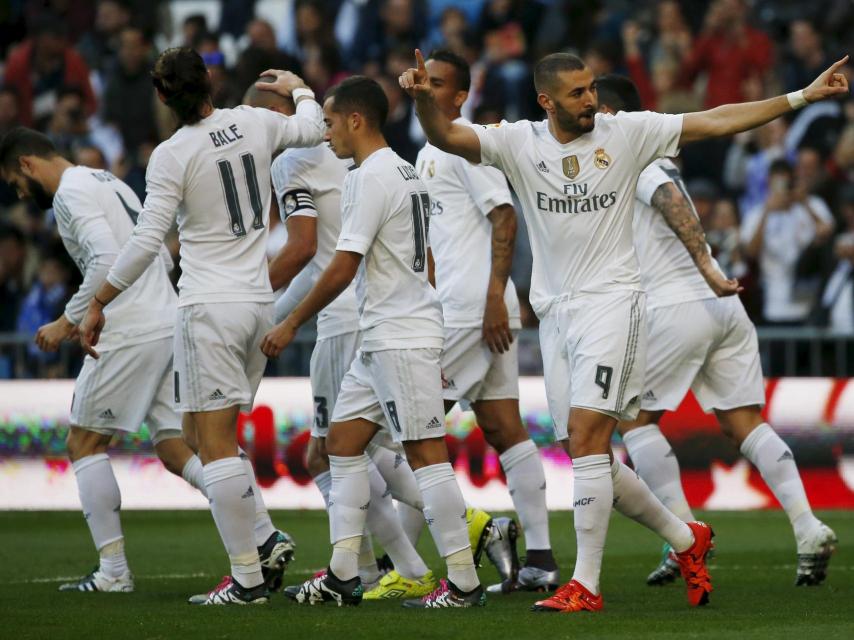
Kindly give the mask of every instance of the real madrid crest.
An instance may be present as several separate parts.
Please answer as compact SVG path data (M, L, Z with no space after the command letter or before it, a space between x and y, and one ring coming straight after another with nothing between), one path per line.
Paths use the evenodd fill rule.
M428 171L428 176L431 178L435 176L435 161L431 160L428 166L427 173Z
M608 168L612 162L611 157L607 154L603 148L600 148L595 151L594 165L597 169L604 170Z
M285 218L291 214L295 211L297 204L296 198L294 194L290 193L285 195L284 200Z
M578 160L576 155L575 155L562 158L562 166L564 174L568 179L573 180L579 173L580 169Z

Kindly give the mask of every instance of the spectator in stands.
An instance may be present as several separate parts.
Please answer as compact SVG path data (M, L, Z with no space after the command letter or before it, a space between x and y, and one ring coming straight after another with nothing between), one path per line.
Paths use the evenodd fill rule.
M747 215L743 223L741 239L747 256L759 263L759 273L763 294L763 315L766 323L785 325L797 324L806 320L815 302L815 293L819 284L812 272L800 276L801 261L811 258L808 249L819 249L829 241L834 229L834 220L825 203L818 197L809 195L805 189L795 183L792 169L785 160L778 160L771 164L769 175L769 194L765 205Z
M24 233L17 227L9 223L3 222L0 226L0 332L11 332L16 330L19 309L27 286L25 270L28 248Z
M192 14L186 17L182 25L181 38L180 46L197 47L201 38L210 32L207 22L207 17L203 14Z
M743 278L747 273L747 264L743 261L737 210L734 202L727 198L723 198L714 203L709 220L706 236L707 241L711 248L714 256L724 272L728 277Z
M76 145L72 150L71 155L72 162L76 164L97 169L108 170L112 169L108 164L105 155L99 147L88 144Z
M89 79L89 69L84 60L67 42L65 24L51 13L43 13L31 27L31 36L11 52L6 64L4 84L14 88L19 96L20 120L23 125L32 126L49 118L57 101L57 91L64 86L77 86L82 93L84 113L88 115L95 112L96 100Z
M782 69L782 78L785 91L789 92L799 90L808 85L816 77L829 66L830 62L824 50L821 38L815 25L807 19L800 19L792 22L789 26L788 49L785 63Z
M695 208L697 214L704 229L710 228L713 209L721 193L715 183L704 178L695 178L687 181L686 186Z
M426 18L423 5L416 0L382 0L379 16L379 36L371 42L366 43L367 60L380 63L386 58L389 52L397 48L406 47L411 50L420 45L422 38L426 31Z
M302 76L303 70L300 61L292 55L278 49L274 31L269 22L255 18L247 24L246 35L249 43L247 48L242 51L238 58L235 69L235 83L240 92L245 91L248 86L256 81L259 75L267 69L280 69L289 70Z
M69 155L74 146L92 144L90 132L85 111L85 95L79 88L72 86L59 88L56 93L56 103L52 114L45 128L45 132L64 155Z
M738 134L734 137L728 149L723 169L723 181L728 190L741 194L738 201L742 213L750 212L766 202L768 194L768 175L771 164L775 161L785 157L786 153L784 143L787 131L785 119L779 118L755 130Z
M818 196L827 204L831 211L836 213L836 197L837 185L830 177L826 169L824 159L820 150L811 146L802 146L797 153L795 167L795 175L796 183L809 194Z
M836 265L823 291L821 302L820 321L836 331L848 334L854 334L854 185L847 184L841 194L841 210L846 230L837 236L834 247L834 255L836 259Z
M94 28L82 37L76 48L91 69L100 73L105 74L112 70L118 54L120 45L120 35L123 29L130 25L131 19L130 8L125 0L99 0L96 9Z
M150 77L152 48L149 38L142 30L136 27L128 27L122 30L119 40L118 64L107 78L102 105L102 120L117 127L122 137L126 154L134 154L140 143L156 135L156 125L154 113L156 99Z
M0 87L0 137L16 126L20 125L20 118L19 99L17 91L11 87Z

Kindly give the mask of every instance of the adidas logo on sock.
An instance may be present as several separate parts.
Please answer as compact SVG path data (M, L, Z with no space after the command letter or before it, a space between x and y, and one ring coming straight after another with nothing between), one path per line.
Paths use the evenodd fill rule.
M254 495L254 491L252 487L253 486L249 486L247 490L241 497L243 499L251 497L255 496Z
M394 469L396 469L404 462L404 458L403 455L399 454L395 454L394 467Z
M427 429L442 428L443 426L443 422L441 422L438 418L434 416L428 423L426 426Z
M787 460L794 460L793 455L790 450L786 450L780 457L777 461L777 462L781 462Z
M653 391L650 388L643 396L643 400L656 401L656 397Z
M115 416L112 411L108 408L99 414L99 418L106 420L115 420Z
M211 393L208 399L211 400L221 400L225 399L225 395L223 394L219 388L218 388L213 392Z

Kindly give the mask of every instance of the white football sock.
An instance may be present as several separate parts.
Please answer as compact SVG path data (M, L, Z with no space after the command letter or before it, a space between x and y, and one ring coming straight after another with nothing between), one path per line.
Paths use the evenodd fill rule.
M448 579L460 590L468 592L478 587L479 581L473 561L466 521L466 506L461 493L451 463L441 463L424 467L414 472L424 503L424 515L440 556L446 559L448 570Z
M679 464L670 444L661 433L657 424L652 424L629 431L623 435L624 442L635 469L640 476L662 503L682 520L686 522L694 521L695 519L685 496L681 480Z
M402 502L398 502L396 506L398 515L405 533L413 547L417 547L417 545L426 522L422 510L416 509Z
M111 543L124 539L120 519L121 496L108 455L103 453L84 457L73 463L72 467L76 477L82 510L95 546L99 551ZM121 573L107 575L118 577Z
M187 461L182 471L182 477L192 486L198 490L206 497L207 497L204 481L204 475L203 466L198 456L193 454Z
M546 505L546 483L542 461L537 448L532 440L526 440L508 449L499 456L502 467L507 478L508 488L524 532L526 550L545 550L550 548L548 513Z
M366 451L376 466L392 493L393 498L423 512L424 503L419 489L419 485L407 460L404 455L373 443L369 443Z
M678 553L686 550L694 544L694 536L687 524L661 502L638 475L627 466L615 459L611 466L611 471L613 486L613 505L617 511L652 530L664 539Z
M253 529L253 520L255 509L254 489L247 475L244 461L239 457L228 457L211 462L204 466L204 476L212 514L230 560L232 576L243 587L248 589L260 585L263 580Z
M358 561L362 535L365 527L367 512L370 505L370 483L368 475L369 458L364 455L346 457L329 455L332 482L329 499L330 538L334 548L330 568L335 576L344 581L350 580L358 575Z
M121 576L129 569L124 550L124 539L122 538L106 545L99 550L99 568L101 572L110 577L116 578Z
M792 451L768 423L762 423L749 434L741 444L741 451L758 469L763 478L787 514L793 526L796 539L800 545L821 522L813 515Z
M329 504L329 496L331 488L332 480L330 471L324 471L317 475L313 479L322 496L327 509Z
M381 578L381 573L378 568L371 535L366 529L363 533L360 544L358 560L358 572L363 584L369 584L377 581ZM374 497L372 494L371 499L372 506L368 510L368 521L370 521L370 509L373 507Z
M258 486L254 468L249 457L242 448L238 448L238 454L244 465L246 474L252 487L255 500L254 531L255 543L257 547L261 547L276 530L272 522L262 496L261 490Z
M597 454L574 458L572 462L574 484L573 493L574 523L577 541L577 558L572 579L578 581L594 595L599 593L599 580L603 555L613 498L613 485L611 474L609 454Z
M391 559L396 570L405 578L418 579L428 572L428 568L415 549L403 529L386 484L374 464L370 464L369 475L371 486L371 500L367 515L367 527ZM376 565L372 547L371 558L375 569ZM423 516L419 511L419 515L423 522Z

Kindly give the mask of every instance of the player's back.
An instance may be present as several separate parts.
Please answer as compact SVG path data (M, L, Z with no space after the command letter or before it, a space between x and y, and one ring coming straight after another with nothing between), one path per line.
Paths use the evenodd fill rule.
M233 109L218 109L197 124L183 127L155 150L149 166L148 183L156 182L181 195L181 208L178 214L178 227L181 244L182 275L179 282L180 304L240 301L270 302L273 298L267 269L266 244L270 202L270 166L272 155L283 143L285 117L265 109L238 107Z
M342 201L342 230L337 249L362 253L364 260L357 283L357 293L361 306L361 327L363 332L363 347L366 351L398 348L443 347L442 311L436 292L428 281L427 262L427 238L430 201L427 189L412 166L387 147L373 153L346 177Z
M107 246L112 245L117 252L130 237L142 206L137 196L129 186L107 171L80 166L76 166L66 170L63 174L54 199L54 211L59 233L69 253L84 275L95 255L94 245L104 246L101 241L107 236ZM168 275L168 267L163 257L158 257L138 280L105 310L107 321L100 343L103 350L171 333L174 325L176 296Z
M691 201L676 165L669 159L663 158L655 161L642 172L638 180L633 221L634 242L640 268L642 286L647 293L647 307L649 308L715 297L713 292L697 269L688 251L667 223L662 213L652 206L653 195L661 185L672 182L683 194L696 215Z

